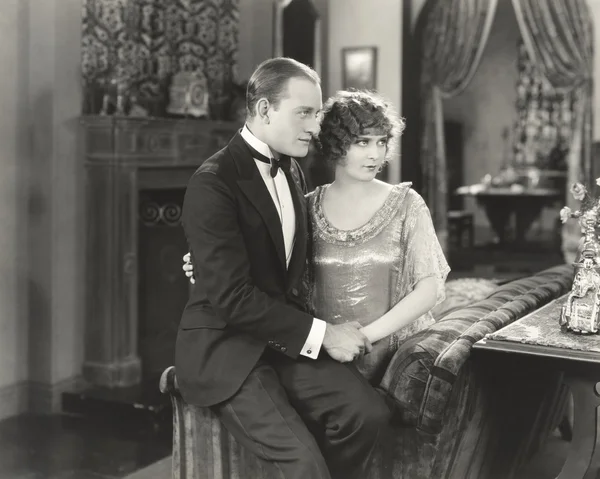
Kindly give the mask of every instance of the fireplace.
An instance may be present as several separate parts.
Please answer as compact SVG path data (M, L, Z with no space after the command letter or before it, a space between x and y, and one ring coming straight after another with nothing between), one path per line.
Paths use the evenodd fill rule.
M188 296L189 284L181 269L182 257L188 249L179 219L187 180L202 161L224 146L238 128L238 124L200 120L141 119L108 117L85 117L83 121L85 136L86 198L86 280L85 345L83 374L87 384L112 388L132 386L154 377L173 362L174 342L180 316Z
M188 298L189 282L181 269L182 257L188 250L180 220L184 193L184 188L146 189L139 192L138 225L138 352L141 363L142 380L152 380L159 376L166 367L173 364L175 340L180 317Z

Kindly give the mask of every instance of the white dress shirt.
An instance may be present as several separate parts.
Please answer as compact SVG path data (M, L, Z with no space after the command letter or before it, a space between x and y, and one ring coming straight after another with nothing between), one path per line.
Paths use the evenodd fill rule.
M290 188L284 173L279 168L274 178L270 174L270 164L254 159L256 165L267 188L273 200L281 221L284 241L286 261L286 267L288 266L291 258L295 241L296 225L296 218ZM313 323L309 334L300 354L313 359L317 359L325 335L326 323L322 320L313 317ZM258 152L272 159L271 149L266 144L254 136L245 125L240 134L243 139Z

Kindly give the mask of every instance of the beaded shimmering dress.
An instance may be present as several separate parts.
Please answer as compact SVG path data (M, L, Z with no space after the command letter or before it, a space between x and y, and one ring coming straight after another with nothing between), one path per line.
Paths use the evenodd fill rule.
M444 299L444 285L449 269L435 232L429 211L422 198L411 187L409 182L393 186L383 205L366 224L354 230L339 230L329 223L322 209L323 198L329 185L319 186L307 196L308 208L312 229L312 262L309 268L310 290L309 303L316 317L335 324L357 321L364 326L379 318L412 291L417 282L426 277L434 276L438 281L438 302ZM384 340L378 341L391 353L399 343L416 332L433 324L434 320L429 312Z

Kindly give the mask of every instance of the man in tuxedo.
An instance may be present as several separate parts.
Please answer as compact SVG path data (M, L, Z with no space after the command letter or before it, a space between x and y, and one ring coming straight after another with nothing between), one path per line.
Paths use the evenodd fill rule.
M195 272L195 285L181 319L176 346L176 367L181 394L188 403L211 408L237 440L252 452L275 465L284 479L362 478L377 440L390 415L382 399L350 362L371 345L354 324L330 325L304 311L302 276L308 250L307 213L304 198L306 187L302 171L293 157L304 157L319 128L318 117L322 105L320 78L312 69L287 57L264 61L251 76L247 89L247 122L226 147L204 162L190 179L184 200L182 220Z

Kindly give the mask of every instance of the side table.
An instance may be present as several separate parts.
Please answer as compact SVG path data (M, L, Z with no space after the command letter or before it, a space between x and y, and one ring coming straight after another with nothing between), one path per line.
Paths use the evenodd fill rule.
M532 358L544 358L548 365L564 372L565 381L572 392L574 403L574 413L573 436L566 461L557 479L592 479L600 476L600 444L600 335L580 335L560 331L559 320L562 306L567 299L565 295L475 343L473 349L478 354L485 351L517 354Z

